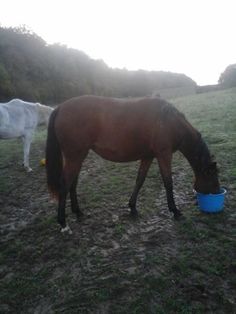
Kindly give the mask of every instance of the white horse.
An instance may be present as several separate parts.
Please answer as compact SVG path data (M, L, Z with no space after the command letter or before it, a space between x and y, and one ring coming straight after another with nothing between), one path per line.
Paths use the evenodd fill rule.
M48 124L49 117L53 109L53 108L37 103L26 102L19 99L14 99L7 103L0 103L0 139L22 138L23 142L24 150L24 158L23 164L28 172L33 170L29 166L29 157L30 147L33 137L37 125Z

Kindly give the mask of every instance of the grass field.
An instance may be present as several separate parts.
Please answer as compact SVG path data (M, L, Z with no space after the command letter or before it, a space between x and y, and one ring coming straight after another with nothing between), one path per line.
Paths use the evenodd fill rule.
M56 222L56 205L49 200L45 182L45 169L38 164L44 154L46 131L40 129L32 146L31 165L34 171L26 174L21 168L22 154L22 144L15 140L0 142L0 234L0 313L110 313L148 313L180 313L184 314L197 313L236 313L236 105L236 88L212 93L200 94L171 100L186 116L191 123L201 132L219 165L221 185L227 187L228 193L224 211L220 214L210 215L200 213L194 204L192 192L192 171L187 162L179 153L174 156L173 173L176 203L185 215L184 221L174 221L167 209L165 193L156 162L151 168L143 188L139 195L138 206L140 217L136 220L130 219L127 205L135 180L138 163L118 164L106 161L91 153L85 162L81 172L78 190L81 208L86 216L78 223L68 208L67 219L73 231L72 235L62 235Z

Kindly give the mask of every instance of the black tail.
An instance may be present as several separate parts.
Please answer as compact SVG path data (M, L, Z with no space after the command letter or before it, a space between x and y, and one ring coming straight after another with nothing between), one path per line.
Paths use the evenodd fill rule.
M60 183L62 170L62 156L60 146L57 138L55 132L55 128L54 126L56 117L58 112L58 108L56 108L52 113L49 120L47 137L46 148L46 165L47 183L50 194L55 198L58 199L58 195L60 187Z

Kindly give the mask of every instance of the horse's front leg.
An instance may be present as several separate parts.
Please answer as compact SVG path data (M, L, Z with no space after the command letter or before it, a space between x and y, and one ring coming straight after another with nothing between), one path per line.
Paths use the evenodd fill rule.
M173 189L173 182L172 178L171 169L172 153L170 152L168 153L162 154L157 157L158 162L164 185L166 192L168 207L171 212L173 212L174 216L175 219L179 218L182 214L179 209L177 209L174 198Z
M24 153L24 159L23 164L27 172L31 172L32 170L33 169L29 167L29 160L30 146L32 141L33 135L34 134L29 133L25 135L24 135L22 139L23 139Z
M129 201L129 206L131 210L131 215L136 216L137 216L138 213L136 207L137 197L140 190L144 182L148 171L152 162L153 158L149 159L141 160L141 163L139 168L135 186L133 192Z

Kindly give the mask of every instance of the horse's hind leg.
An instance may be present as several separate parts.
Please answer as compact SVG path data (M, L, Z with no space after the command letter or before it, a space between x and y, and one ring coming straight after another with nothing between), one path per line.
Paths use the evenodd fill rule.
M61 185L59 193L58 214L58 221L62 228L62 232L66 231L69 229L66 225L65 212L66 200L68 192L70 192L71 199L72 211L75 211L78 216L81 213L79 209L76 193L77 178L82 165L82 163L85 158L87 154L87 152L85 153L80 155L72 158L65 158L65 162L61 181Z
M129 201L129 206L131 210L131 215L136 216L138 213L136 207L137 197L140 190L145 180L146 176L151 164L153 159L144 159L146 160L141 160L141 163L139 168L135 186L133 192Z
M78 175L77 175L72 184L70 190L71 207L72 212L76 214L78 219L82 216L83 216L83 212L80 209L78 202L76 190L77 185L78 181Z
M61 181L59 193L58 206L58 222L61 226L62 227L61 231L64 232L66 228L65 210L66 202L67 192L65 179L63 178L62 177Z

